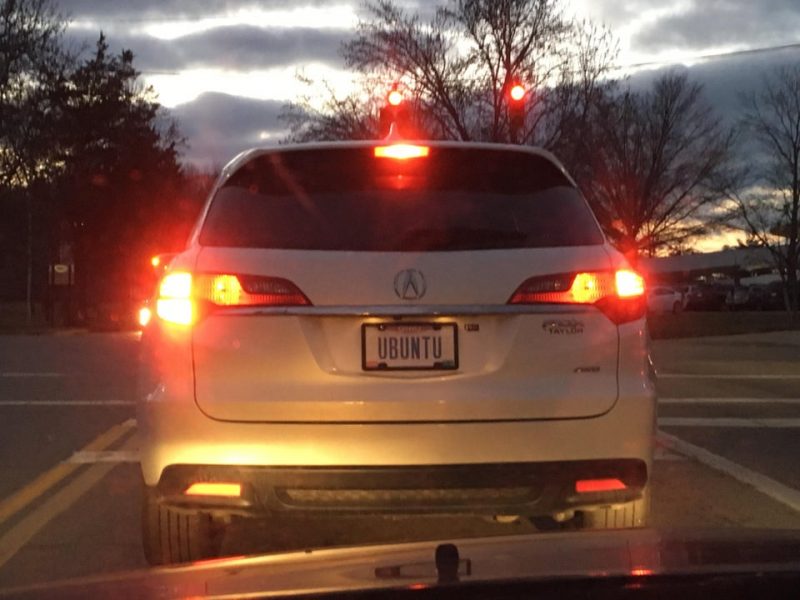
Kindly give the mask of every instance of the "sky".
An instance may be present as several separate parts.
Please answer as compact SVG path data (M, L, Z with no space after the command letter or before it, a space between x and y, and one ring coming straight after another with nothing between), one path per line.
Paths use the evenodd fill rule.
M350 39L364 8L358 0L56 0L60 11L72 19L66 35L76 47L91 47L102 29L113 49L130 48L145 82L153 87L187 138L184 161L201 167L220 166L244 148L275 143L287 132L277 117L286 103L308 91L297 79L298 71L315 80L326 80L338 90L346 91L351 81L338 51L342 42ZM575 14L606 25L618 39L620 72L632 73L633 84L646 82L663 68L684 68L706 87L706 96L724 118L735 119L739 93L756 89L773 66L800 62L800 0L564 0L565 8ZM397 0L397 4L426 15L432 11L436 0Z

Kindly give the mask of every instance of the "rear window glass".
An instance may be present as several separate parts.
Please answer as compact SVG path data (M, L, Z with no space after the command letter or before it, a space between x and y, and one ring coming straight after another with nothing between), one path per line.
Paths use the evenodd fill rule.
M541 157L520 152L432 147L429 156L404 161L375 157L371 148L338 148L279 152L258 156L237 170L214 196L200 235L200 243L206 246L363 251L443 251L574 246L602 244L602 235L584 199L557 168Z

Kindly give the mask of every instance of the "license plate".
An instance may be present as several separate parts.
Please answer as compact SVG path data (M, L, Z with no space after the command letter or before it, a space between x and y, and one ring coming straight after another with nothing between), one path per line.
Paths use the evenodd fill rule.
M367 370L453 370L458 368L457 328L455 324L407 323L403 324L362 324L362 369Z

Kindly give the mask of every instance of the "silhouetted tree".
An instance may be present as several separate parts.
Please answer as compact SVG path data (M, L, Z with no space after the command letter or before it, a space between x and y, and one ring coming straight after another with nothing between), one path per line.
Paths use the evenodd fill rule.
M747 95L742 99L745 111L741 123L744 130L755 143L755 147L747 147L745 160L751 165L751 179L745 191L736 196L736 213L750 239L769 249L784 285L786 308L796 314L800 308L800 292L798 284L798 268L800 261L800 233L798 217L800 212L800 66L780 68L764 79L760 92Z
M76 256L76 282L84 303L111 298L122 300L129 294L128 279L132 269L143 263L154 242L151 238L166 214L174 213L181 194L182 178L177 151L182 141L173 123L163 114L151 88L142 87L133 64L134 54L128 49L116 54L110 54L105 36L101 34L92 55L80 62L63 84L63 108L58 134L63 165L59 188L59 198L62 220L68 224Z
M621 250L632 255L654 253L659 249L677 245L706 232L715 218L715 209L726 197L735 181L736 172L732 165L734 134L723 126L703 97L702 86L689 81L687 75L669 71L657 79L649 90L641 93L624 89L607 97L595 118L589 119L584 129L586 163L589 169L579 177L583 190L610 238Z
M34 275L36 220L45 210L40 197L41 188L53 175L58 166L56 151L51 135L55 114L53 92L69 60L62 51L60 43L65 23L48 0L4 0L0 5L0 201L25 203L25 292L29 321L32 315Z

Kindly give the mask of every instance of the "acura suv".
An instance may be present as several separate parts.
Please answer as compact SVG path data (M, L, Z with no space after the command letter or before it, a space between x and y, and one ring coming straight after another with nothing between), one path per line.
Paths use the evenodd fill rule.
M144 486L143 535L146 558L155 565L217 556L225 524L236 518L280 519L286 513L322 515L447 513L525 518L542 528L641 527L647 516L655 421L655 393L649 359L644 280L607 241L577 186L553 156L539 149L477 143L372 141L287 146L247 151L224 168L185 250L173 259L158 285L154 318L143 332L139 408Z

